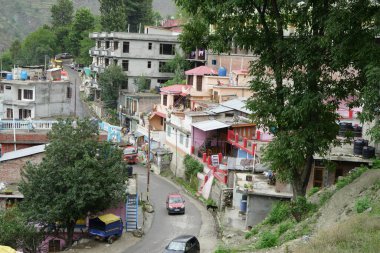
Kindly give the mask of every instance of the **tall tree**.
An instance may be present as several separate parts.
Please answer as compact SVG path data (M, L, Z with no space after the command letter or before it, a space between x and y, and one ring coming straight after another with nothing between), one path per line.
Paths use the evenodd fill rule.
M85 8L81 8L76 11L72 24L71 29L68 35L68 46L72 55L76 57L80 55L81 40L89 38L88 37L88 33L94 29L95 25L95 18L89 9ZM88 54L88 49L87 52Z
M17 61L21 56L21 43L20 41L16 39L11 45L11 47L9 49L13 63L16 63Z
M100 4L101 22L102 27L104 31L109 31L107 32L113 31L118 32L122 31L126 31L127 25L127 19L126 10L124 2L124 0L99 0Z
M154 22L154 14L152 8L152 0L142 0L138 1L130 0L124 0L126 9L127 21L131 32L139 32L137 31L143 32L144 26L145 25L152 25Z
M114 204L118 204L124 198L126 174L125 163L121 160L122 155L121 151L107 142L99 142L97 126L87 120L79 120L75 123L71 120L61 120L53 126L52 131L48 133L49 143L46 147L45 156L41 164L34 164L28 163L24 169L22 182L20 183L19 188L23 195L22 209L30 220L43 224L54 224L58 222L67 232L66 246L71 247L75 223L79 219L85 217L90 213L95 214L108 208Z
M99 75L99 84L101 88L101 99L104 103L106 108L112 109L116 109L120 89L123 83L125 83L127 78L123 71L121 67L116 65L110 65L110 66L106 68L104 72Z
M202 16L209 24L214 24L215 31L210 39L210 47L222 51L227 51L233 46L252 50L260 58L252 63L250 71L253 78L251 87L257 95L249 101L248 106L255 113L251 116L256 124L267 129L274 129L275 139L268 145L264 155L280 179L292 183L294 195L297 196L305 194L313 162L313 154L325 154L335 140L339 129L336 123L339 118L336 112L342 100L359 98L367 84L366 67L378 66L379 46L375 44L376 28L375 15L378 15L380 6L374 1L368 0L357 1L339 0L288 1L274 0L257 0L247 1L235 0L227 1L211 0L206 2L199 0L176 0L177 4L191 13ZM296 27L292 35L284 34L284 29ZM356 99L356 106L362 102Z
M57 41L56 36L53 31L52 31L46 27L42 27L27 36L22 44L22 55L21 64L28 64L32 65L37 64L43 64L45 60L45 56L53 56L56 52L56 46L57 48L56 41Z
M73 4L72 0L57 0L57 4L52 5L51 9L52 25L54 27L64 26L69 25L72 21L74 10Z

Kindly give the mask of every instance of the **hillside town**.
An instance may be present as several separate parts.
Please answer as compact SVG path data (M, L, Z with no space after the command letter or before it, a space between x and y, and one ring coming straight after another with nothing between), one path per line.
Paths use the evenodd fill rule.
M0 252L126 252L143 253L168 252L265 252L344 252L350 252L350 246L333 241L333 235L323 237L324 231L343 230L347 236L363 231L364 243L355 242L355 252L378 252L380 203L380 187L378 121L380 47L378 5L370 1L354 5L351 0L319 7L319 1L296 1L288 6L274 6L278 1L253 1L244 7L240 1L232 1L231 6L213 0L214 9L197 1L175 0L180 15L155 20L138 22L122 11L131 7L139 16L151 1L143 1L139 7L127 0L120 5L100 0L100 16L96 17L86 8L74 10L72 0L58 0L51 8L52 18L51 30L55 32L72 27L65 35L68 39L51 51L28 57L28 43L22 42L17 50L2 53L0 90ZM350 16L350 25L337 28L331 23L344 17L341 11L348 6L347 16L355 6L368 14ZM55 13L67 14L65 10L72 11L73 22L60 26L69 17L59 20ZM298 12L310 16L310 24L298 16ZM35 38L41 38L45 28L40 27ZM8 64L3 54L12 54ZM357 38L346 35L355 30Z

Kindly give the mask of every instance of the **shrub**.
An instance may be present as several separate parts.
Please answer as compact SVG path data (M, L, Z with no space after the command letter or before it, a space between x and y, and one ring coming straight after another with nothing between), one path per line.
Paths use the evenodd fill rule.
M283 234L287 231L294 226L294 223L290 221L286 221L282 223L281 223L278 228L278 231L277 232L279 236Z
M259 230L257 227L252 228L249 232L248 231L245 235L245 239L248 239L254 235L258 234Z
M308 198L309 197L313 195L321 189L318 187L314 187L312 188L311 188L307 194Z
M355 203L355 208L357 212L357 213L361 213L368 209L369 208L371 203L370 204L370 199L367 197L363 197L365 198L358 199Z
M267 218L265 222L266 223L272 224L272 225L280 223L288 218L291 213L290 206L289 208L289 203L285 202L277 202L273 207Z
M184 159L183 163L185 167L185 173L186 179L190 179L191 177L191 176L195 175L199 172L203 170L203 164L191 156L190 155L186 155Z
M315 209L315 205L307 201L305 197L298 197L295 201L291 203L290 208L291 206L291 213L296 220L298 222L302 220L309 212Z
M368 170L368 168L364 167L358 167L360 168L356 168L350 171L348 175L340 179L336 184L337 189L340 189L347 185L353 181L357 178L361 176L364 172Z
M257 243L256 242L256 247L257 249L268 248L276 246L279 238L278 235L269 231L266 231L262 233Z
M321 195L320 197L320 201L319 202L320 206L323 206L327 201L328 200L330 199L333 194L333 191L329 190L325 190Z

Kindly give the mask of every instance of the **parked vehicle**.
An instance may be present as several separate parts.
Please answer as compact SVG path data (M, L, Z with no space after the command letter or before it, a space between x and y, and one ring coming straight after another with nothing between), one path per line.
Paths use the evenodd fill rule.
M179 213L185 214L185 201L182 196L178 193L172 193L167 196L166 205L166 206L168 213L168 214Z
M84 64L75 64L75 65L74 69L79 72L82 72L84 67Z
M60 53L62 54L57 54L55 57L55 59L58 59L56 60L61 59L71 59L72 57L72 55L68 53Z
M88 232L91 237L95 237L95 239L104 240L108 242L110 244L112 244L114 240L121 236L123 232L123 223L121 218L120 217L113 214L105 214L89 220L89 225Z
M198 240L195 236L189 235L183 235L178 237L177 237L170 242L166 247L164 251L164 253L200 253L200 245Z
M137 147L130 145L128 146L126 146L123 151L124 161L125 161L129 164L136 164L138 161L138 152Z

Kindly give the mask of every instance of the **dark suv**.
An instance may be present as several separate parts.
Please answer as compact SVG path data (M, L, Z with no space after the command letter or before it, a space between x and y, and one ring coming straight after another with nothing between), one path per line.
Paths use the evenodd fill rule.
M170 242L166 247L164 251L164 253L200 253L200 245L198 240L195 236L189 235L183 235L178 237L177 237Z

